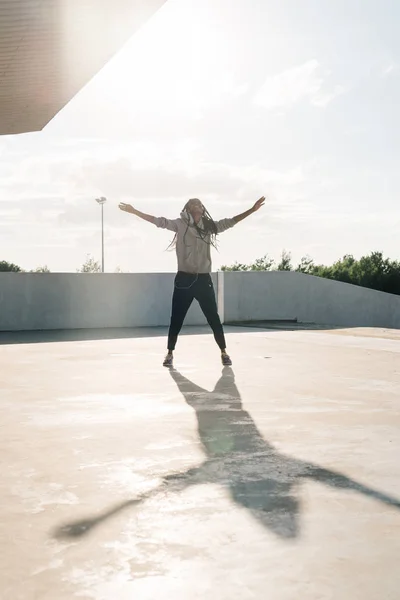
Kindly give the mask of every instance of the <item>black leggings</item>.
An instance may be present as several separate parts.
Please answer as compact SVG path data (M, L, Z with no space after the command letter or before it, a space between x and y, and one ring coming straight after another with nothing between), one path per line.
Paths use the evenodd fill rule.
M210 273L196 275L179 271L176 276L172 302L172 311L168 339L168 350L171 351L175 350L177 339L187 313L194 299L198 301L201 309L214 333L214 337L221 350L226 349L226 344L222 325L219 317L213 284Z

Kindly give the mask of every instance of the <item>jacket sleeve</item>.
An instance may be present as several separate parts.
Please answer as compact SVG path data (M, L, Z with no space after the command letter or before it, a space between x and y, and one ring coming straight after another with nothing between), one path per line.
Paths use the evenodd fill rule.
M233 227L236 223L234 219L232 218L226 218L216 222L217 229L217 233L221 233Z
M156 217L154 221L154 224L159 228L166 229L175 232L179 231L178 230L178 219L171 220L164 217Z

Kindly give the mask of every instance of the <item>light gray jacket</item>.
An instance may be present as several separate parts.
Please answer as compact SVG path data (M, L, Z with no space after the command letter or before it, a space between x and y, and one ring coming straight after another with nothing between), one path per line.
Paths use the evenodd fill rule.
M210 273L212 268L210 235L207 235L205 239L200 238L194 226L188 222L186 215L182 213L180 218L172 220L161 217L155 219L154 224L158 227L172 231L177 234L176 243L176 250L178 266L178 271L190 273ZM233 218L227 218L215 222L217 227L218 234L223 232L237 224ZM198 225L201 227L201 220Z

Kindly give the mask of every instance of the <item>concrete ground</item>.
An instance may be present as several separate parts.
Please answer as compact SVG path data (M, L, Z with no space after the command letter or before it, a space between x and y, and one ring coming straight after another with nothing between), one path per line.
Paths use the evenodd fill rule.
M0 600L68 600L75 598L102 600L216 600L399 600L400 590L400 332L377 330L302 330L227 328L228 347L234 360L233 370L221 368L217 351L207 329L188 330L180 339L174 372L160 367L165 344L165 330L106 333L104 340L99 332L56 334L0 334L1 435L0 440Z

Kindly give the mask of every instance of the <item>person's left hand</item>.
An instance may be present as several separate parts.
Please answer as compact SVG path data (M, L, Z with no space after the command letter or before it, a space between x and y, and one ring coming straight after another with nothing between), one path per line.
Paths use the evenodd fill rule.
M264 206L265 202L265 198L264 196L255 202L255 203L252 209L253 211L254 212L258 210L263 206Z

